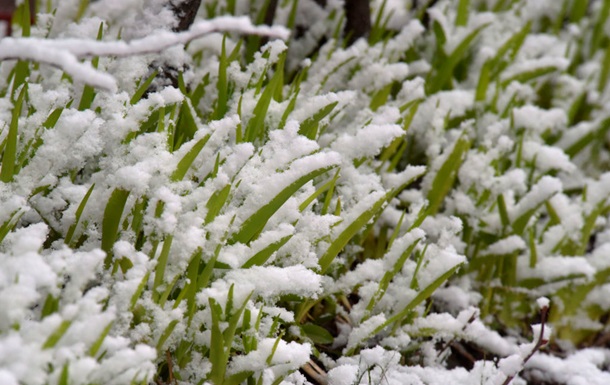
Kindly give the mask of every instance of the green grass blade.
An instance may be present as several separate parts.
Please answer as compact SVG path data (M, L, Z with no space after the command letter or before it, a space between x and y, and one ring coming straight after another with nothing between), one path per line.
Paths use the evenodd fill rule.
M596 222L598 218L607 208L605 205L605 200L603 200L597 204L590 214L586 216L583 228L581 232L581 237L580 246L578 250L577 255L584 255L587 249L590 240L591 234L595 226Z
M137 302L146 286L147 285L150 274L150 272L147 272L143 277L130 300L130 311L133 311Z
M558 71L558 67L554 65L545 66L521 72L510 77L506 79L501 82L501 87L505 88L514 81L521 83L526 83L537 79L543 76L551 74Z
M48 294L43 306L41 310L41 318L44 318L59 311L59 299L50 294Z
M415 298L404 308L398 313L388 319L385 324L379 327L376 332L380 331L388 325L394 323L399 322L407 316L415 307L428 298L461 267L461 265L456 265L444 273L436 279L429 285L419 292Z
M254 113L246 128L245 135L245 141L254 142L255 140L264 138L265 132L265 128L264 121L268 111L271 101L274 97L283 80L284 63L286 56L284 52L280 57L274 74L262 93L254 109Z
M299 131L300 134L303 135L312 140L316 140L318 133L318 129L320 121L333 111L334 108L338 105L338 101L329 104L321 109L312 116L301 123Z
M271 216L291 197L306 183L330 170L336 166L329 166L314 170L298 178L252 215L244 222L238 232L231 237L229 243L233 244L239 242L246 244L252 240L264 227Z
M209 133L202 138L197 141L193 146L184 156L179 162L176 168L171 177L171 180L175 182L182 180L186 174L188 170L196 158L207 143L211 136Z
M0 227L0 243L1 243L9 232L14 228L21 217L25 212L26 211L20 210L15 210L11 215L8 220L3 223Z
M254 373L250 371L246 371L244 372L240 372L232 375L228 377L224 380L222 384L225 385L239 385L243 383L251 377Z
M225 355L225 347L223 334L220 328L220 324L222 317L222 310L218 304L212 297L208 299L212 320L210 347L209 357L212 367L207 379L214 384L222 384L225 376L227 363Z
M158 341L156 346L157 352L161 352L163 351L163 347L165 343L175 328L176 325L178 324L179 320L172 320L163 332Z
M187 304L187 311L186 313L190 321L194 313L196 303L195 301L197 293L199 289L198 284L199 268L200 270L201 260L203 253L202 249L198 249L193 255L186 270L186 274L188 281L188 283L183 290Z
M592 57L596 50L600 48L603 39L605 34L604 30L607 20L610 15L610 0L603 0L601 8L597 14L598 16L595 22L591 39L590 48L590 54Z
M386 272L379 283L379 286L376 293L371 299L368 304L366 308L366 313L369 314L373 309L375 305L384 295L390 283L396 274L401 271L406 261L413 251L421 239L422 238L414 238L411 243L407 244L404 250L399 257L393 266L392 269Z
M299 0L292 0L292 4L289 15L288 20L286 24L286 27L290 30L292 30L295 26L296 22L296 18Z
M301 329L306 336L315 344L330 344L335 340L329 331L322 327L312 323L306 323L301 325Z
M475 101L480 102L486 101L485 100L489 86L491 75L491 68L493 64L492 60L487 60L483 65L480 73L475 94Z
M466 26L468 22L470 0L459 0L457 11L456 20L456 26Z
M157 289L163 284L165 276L165 271L173 239L172 235L167 235L165 238L162 249L158 258L157 263L155 267L155 276L153 286L153 298L157 303L160 298L160 294Z
M520 31L516 33L507 40L498 50L496 54L493 59L494 74L493 77L495 77L499 71L503 69L501 62L503 58L506 54L510 54L507 62L513 63L515 59L526 38L530 32L532 23L529 20Z
M13 180L16 163L18 139L18 123L26 93L27 93L27 85L24 85L21 90L13 109L5 146L2 156L2 164L0 172L0 181L7 183L11 182Z
M262 266L271 256L274 253L285 244L292 238L293 234L288 235L275 242L266 247L257 253L245 262L242 268L248 268L254 266Z
M62 370L58 379L58 385L69 385L69 367L68 363L65 363L62 368Z
M429 78L426 84L426 90L428 95L438 92L448 83L452 76L455 68L460 61L466 54L472 43L482 30L488 26L488 24L484 24L475 29L467 35L464 39L447 58L440 63L440 67L436 70L436 75L431 78Z
M572 158L593 142L596 138L600 137L604 137L610 130L610 117L602 121L597 129L593 129L588 133L584 135L577 141L570 146L565 150L565 153Z
M70 245L73 236L76 228L80 220L80 218L88 201L95 186L93 183L81 201L76 211L75 215L75 219L73 223L69 228L64 240L65 245Z
M567 16L570 18L573 23L578 24L581 20L586 14L589 3L588 1L583 1L575 0L571 2L571 7L570 11Z
M103 343L105 339L109 333L113 325L113 322L110 322L103 330L99 337L96 340L90 347L88 352L89 356L94 357L96 356Z
M158 70L155 70L151 75L142 82L142 80L140 83L137 89L130 100L130 105L134 105L141 100L144 95L149 88L155 78L158 74Z
M63 337L73 322L68 320L63 320L53 333L49 336L43 345L41 349L47 349L54 348L62 337Z
M95 89L89 85L85 85L83 89L82 95L79 103L78 110L82 111L90 108L96 95ZM101 41L103 37L104 22L101 22L99 26L96 40ZM99 63L99 57L97 56L91 60L91 66L97 70Z
M366 227L366 225L375 215L379 213L387 199L389 194L383 194L380 198L374 201L373 203L348 225L345 228L332 242L326 251L319 260L320 272L323 273L329 268L332 262L339 253L358 232Z
M427 287L419 292L416 297L399 312L394 315L373 330L367 337L361 340L365 340L377 334L390 325L393 324L397 325L410 314L413 309L422 302L431 296L433 292L441 286L445 282L456 272L460 265L457 265L447 271L435 280ZM348 356L353 355L353 354L357 348L355 345L344 354Z
M225 116L227 110L228 94L228 90L227 69L229 62L227 57L226 48L226 33L223 37L221 49L221 54L219 58L218 80L217 83L218 97L216 103L215 109L213 115L212 114L214 120L218 120Z
M456 142L451 152L435 176L427 196L428 203L427 214L429 215L433 215L437 213L445 197L453 186L457 173L470 146L470 140L463 134Z
M220 190L214 192L206 204L207 211L204 223L207 224L212 222L220 212L224 206L228 199L232 187L229 183L225 187Z
M521 203L528 198L531 202L527 205L528 209L521 213L512 223L512 227L515 234L522 235L531 217L535 214L537 210L556 194L560 191L560 187L558 187L559 183L556 183L550 179L552 177L543 177L548 179L543 179L534 186L532 188L528 194L518 203Z
M233 342L237 328L242 318L242 315L253 293L250 293L246 298L243 303L241 307L234 312L226 315L229 317L227 329L223 332L224 338L224 342L227 359L233 344Z
M73 101L72 98L67 104L65 107L59 107L53 110L49 115L43 124L43 128L44 127L48 129L55 127L56 124L59 119L65 108L70 108L71 105Z
M332 179L325 183L320 187L309 197L299 205L299 210L302 212L319 196L323 193L328 190L332 190L335 184L339 177L340 170L338 169Z
M175 126L175 131L173 134L172 141L167 140L170 145L170 150L173 151L179 148L184 143L192 139L197 131L198 129L194 116L196 116L188 99L185 96L185 100L181 103L179 111L178 121Z
M89 5L90 0L79 0L78 9L75 18L76 21L80 21L81 19L84 15Z
M13 19L22 29L22 37L30 37L31 33L32 9L30 9L30 1L24 1L16 8L14 12Z
M125 205L130 192L122 189L116 188L111 195L105 209L102 224L102 233L101 248L106 253L105 264L106 268L110 267L112 260L112 249L118 235L118 233L120 222Z
M497 198L497 202L499 214L500 216L501 222L504 228L506 228L510 225L510 221L507 208L503 194L499 194Z

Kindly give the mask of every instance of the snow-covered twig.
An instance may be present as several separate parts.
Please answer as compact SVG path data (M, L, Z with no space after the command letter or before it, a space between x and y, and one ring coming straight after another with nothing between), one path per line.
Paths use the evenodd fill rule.
M548 299L544 298L540 298L538 302L541 308L541 313L540 330L539 334L538 339L529 352L522 360L521 364L523 366L530 360L533 355L537 352L545 345L549 342L549 341L545 335L545 327L549 310ZM509 385L514 378L517 373L511 375L507 375L505 380L502 385Z
M246 17L238 17L224 16L213 19L197 22L188 31L180 32L160 31L146 37L129 41L112 41L108 42L74 38L53 40L36 38L5 38L0 40L0 60L31 60L52 65L61 69L76 80L98 87L113 91L116 90L116 81L112 76L97 70L88 63L79 61L78 59L97 56L111 56L122 57L146 54L158 52L179 44L185 44L195 39L214 32L235 32L247 34L255 34L284 39L288 38L289 32L284 26L256 26Z

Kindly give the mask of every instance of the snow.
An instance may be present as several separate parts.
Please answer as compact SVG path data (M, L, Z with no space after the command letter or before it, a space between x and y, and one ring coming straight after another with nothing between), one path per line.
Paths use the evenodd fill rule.
M225 277L226 281L248 286L255 294L265 298L270 298L291 293L303 296L316 296L321 290L321 280L320 276L302 266L297 266L299 265L282 268L271 266L265 267L255 266L249 269L231 270Z
M532 357L526 365L527 368L534 371L536 377L544 381L553 381L562 383L601 385L610 382L610 373L603 369L604 365L607 365L609 358L607 351L597 348L588 348L571 354L564 359L546 354L538 354Z
M338 366L330 370L328 374L328 381L329 385L351 385L356 383L358 375L358 368L353 365L346 365L348 364Z
M585 258L581 257L548 256L538 260L534 268L529 267L529 257L523 257L518 259L518 275L520 279L536 278L540 278L547 282L553 281L557 279L571 275L583 275L590 278L595 274L595 268L589 264Z
M518 203L513 210L509 211L509 215L513 221L529 211L534 209L548 199L562 190L562 184L559 179L549 176L543 176Z
M513 121L516 128L524 128L527 130L540 134L544 133L544 131L549 130L552 132L556 132L567 124L567 114L561 109L556 109L544 110L536 106L530 105L526 105L526 106L513 109Z
M349 334L347 344L344 351L348 351L356 347L367 339L372 337L375 330L386 322L386 318L384 314L379 314L374 316L373 316L368 319L360 324L359 326L352 329Z
M275 347L276 341L274 338L267 338L259 341L258 349L243 356L238 356L233 359L229 368L229 374L233 374L245 371L260 371L270 367L273 369L275 376L297 369L309 361L309 357L311 353L311 347L308 343L302 344L293 341L289 343L281 339ZM270 361L270 365L267 364L268 357L272 357Z
M548 308L550 304L550 300L548 298L544 297L539 297L536 301L540 309Z
M501 256L514 254L516 252L524 250L527 246L521 237L516 235L513 235L495 242L487 247L488 248L483 251L482 255L486 255Z
M601 3L579 24L541 34L541 19L558 17L562 4L522 0L500 13L473 11L466 25L455 27L455 4L436 1L427 14L441 25L448 37L442 49L449 54L473 29L490 22L444 90L430 95L425 91L435 57L435 36L414 17L414 2L386 1L383 15L396 33L370 47L364 38L347 47L332 35L342 27L343 1L298 1L295 35L289 43L287 28L256 26L244 16L209 18L226 10L223 2L201 8L198 22L187 32L169 32L176 21L164 0L102 0L92 3L77 22L78 0L59 1L54 15L41 15L29 38L10 37L0 41L0 140L5 142L13 107L9 82L15 59L37 60L42 66L29 66L27 105L19 118L18 163L14 180L0 185L0 239L0 300L0 384L56 384L66 363L72 384L153 382L166 350L177 355L189 341L188 364L176 358L174 370L184 384L210 382L212 317L209 298L221 305L221 333L239 306L245 306L237 338L223 342L231 352L227 375L253 370L255 383L288 385L309 383L298 369L316 355L327 373L328 384L448 385L501 384L510 376L519 385L527 381L608 384L609 349L566 349L564 358L541 350L528 359L540 337L548 341L553 325L559 337L603 332L603 324L593 313L610 309L610 285L595 282L610 265L610 223L603 209L590 230L584 220L607 205L610 192L609 154L600 135L574 157L568 149L587 135L603 134L609 93L597 84L604 52L588 52L587 30ZM496 311L485 291L494 289L493 302L502 307L505 293L518 292L521 304L544 307L568 305L586 285L595 285L567 316L552 325L532 325L533 340L504 325L511 315ZM467 138L472 144L440 209L414 228L435 176L457 138ZM242 33L255 33L271 38L248 64L242 49L227 70L230 93L225 117L210 119L218 96L219 60L222 42L233 51ZM265 114L265 137L252 143L236 143L261 97L255 84L265 85L285 53L288 72ZM530 19L534 25L519 51L504 54L484 101L473 102L481 66ZM131 105L130 98L142 78L160 62L182 67L186 90L166 86ZM468 264L472 257L516 255L518 287L502 287ZM336 318L338 334L330 349L351 354L337 357L303 340L299 322L316 322L319 309ZM110 262L98 246L108 230L103 219L109 195L118 187L129 192ZM294 182L319 170L326 170L294 191L250 239L234 242L232 235ZM338 236L377 204L380 209L340 251L331 269L319 274L319 259ZM473 369L447 369L452 351L441 347L461 340L490 355L473 363ZM319 124L319 136L311 140L299 134L302 123L333 102L338 104ZM178 163L201 139L210 137L180 182L172 179ZM181 106L191 111L196 132L174 138ZM256 253L286 238L291 238L261 266L243 267ZM528 215L521 235L501 223L498 196L503 196L511 222ZM155 294L157 255L173 239L164 275ZM408 146L392 166L379 155L388 145L404 141ZM231 188L216 218L206 224L210 199ZM85 83L98 87L90 110L77 108ZM279 2L275 22L288 22L292 2ZM393 86L386 102L372 110L372 98L388 85ZM256 14L258 6L237 0L235 15ZM64 108L54 128L42 128L52 110ZM164 128L144 125L162 107ZM77 224L77 208L93 183L93 192ZM546 76L525 81L519 77L540 69L553 70ZM425 290L454 268L456 273L431 293ZM61 325L70 325L53 347L45 346ZM585 108L576 115L569 111L578 96L584 95ZM410 126L405 125L407 103L419 107ZM406 308L412 311L403 320L377 331ZM297 92L291 79L296 69L306 71ZM299 301L317 306L297 320ZM46 299L56 299L58 308L43 316ZM303 207L336 174L336 183ZM574 68L574 48L582 44L586 47ZM104 22L104 40L92 41L100 24ZM65 233L76 224L70 247L64 244ZM212 261L216 263L207 283L202 272ZM416 243L415 252L397 265L404 252ZM90 354L93 344L107 331L96 354ZM170 323L175 329L162 344L160 339ZM531 267L530 247L537 251L537 266ZM514 318L527 319L515 305ZM546 81L554 90L546 101ZM196 106L193 92L204 92ZM393 237L391 247L377 240ZM101 56L97 70L89 62ZM283 115L293 99L295 109ZM374 0L374 11L385 2ZM551 206L560 223L549 215ZM141 204L142 218L134 216Z
M570 160L568 156L560 149L556 147L547 146L531 141L526 141L523 145L523 159L534 163L538 170L545 173L551 170L559 170L568 173L574 172L577 168Z

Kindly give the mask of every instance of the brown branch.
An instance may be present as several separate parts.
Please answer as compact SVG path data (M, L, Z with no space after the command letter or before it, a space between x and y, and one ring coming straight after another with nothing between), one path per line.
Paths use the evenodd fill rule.
M201 0L171 0L170 3L170 7L176 17L178 24L173 29L174 32L186 31L193 24L201 3Z
M348 45L350 45L360 38L368 35L371 29L371 14L369 0L345 0L344 7L346 18L344 33L348 40Z
M541 320L540 324L541 324L540 334L538 340L535 345L532 349L530 353L525 357L523 361L524 366L534 354L539 351L541 347L547 344L549 342L544 338L545 326L547 321L548 311L549 310L548 306L544 306L541 310ZM507 376L506 380L504 381L503 385L509 385L512 380L514 379L515 375Z

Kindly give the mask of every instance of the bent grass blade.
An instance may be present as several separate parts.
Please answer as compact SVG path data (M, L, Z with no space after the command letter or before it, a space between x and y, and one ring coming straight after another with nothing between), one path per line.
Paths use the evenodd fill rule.
M112 260L112 248L117 237L121 218L130 192L119 188L116 188L111 195L105 209L102 224L102 233L101 248L107 254L104 262L106 269L110 267Z
M327 166L313 171L300 177L275 196L271 201L263 206L246 220L241 227L238 232L233 235L229 241L230 245L239 242L246 244L251 241L264 227L271 216L291 197L306 183L315 178L325 173L336 166Z
M64 240L65 245L70 245L73 236L76 228L80 220L80 218L88 201L95 186L93 183L81 201L77 209L75 214L75 218L73 224L69 228Z

